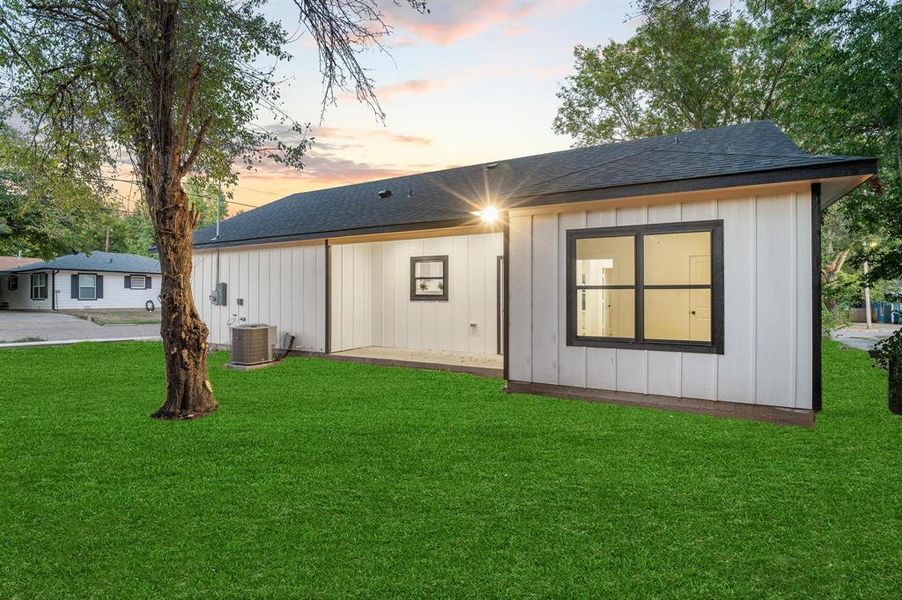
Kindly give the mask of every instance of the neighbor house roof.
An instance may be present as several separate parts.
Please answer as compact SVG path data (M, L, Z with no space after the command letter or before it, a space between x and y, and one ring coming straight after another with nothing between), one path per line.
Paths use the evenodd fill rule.
M0 271L3 271L11 269L34 262L40 262L39 258L4 256L0 256Z
M807 154L800 149L773 122L763 121L719 128L536 155L291 195L223 221L217 239L213 225L196 231L193 241L197 248L342 236L388 231L458 225L473 220L472 212L489 203L506 208L736 186L875 173L876 163L873 158Z
M49 261L33 263L5 270L9 272L25 272L41 270L60 270L135 273L161 273L159 260L139 255L119 253L99 252L81 253L60 256Z

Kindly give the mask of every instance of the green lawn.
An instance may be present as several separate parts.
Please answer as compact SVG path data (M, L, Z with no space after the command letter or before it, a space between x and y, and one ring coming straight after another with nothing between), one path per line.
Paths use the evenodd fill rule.
M147 418L163 397L161 348L153 343L131 343L0 351L0 598L171 598L511 596L820 597L897 597L902 589L902 420L885 410L885 373L873 367L863 352L825 345L825 407L815 430L503 393L499 381L464 375L378 367L317 359L289 359L279 366L254 372L225 371L223 352L213 357L210 371L221 409L214 416L194 422L158 422Z

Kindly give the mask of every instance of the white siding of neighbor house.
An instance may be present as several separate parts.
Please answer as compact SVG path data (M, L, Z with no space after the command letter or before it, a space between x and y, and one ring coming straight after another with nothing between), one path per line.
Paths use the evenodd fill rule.
M75 271L60 271L56 274L57 310L115 309L120 308L145 308L146 301L152 301L158 311L160 305L158 297L160 292L161 276L157 274L145 276L151 279L151 288L141 290L125 288L125 281L126 273L98 272L92 274L103 276L103 297L95 300L80 300L71 297L71 275L80 273ZM133 273L138 276L143 273ZM86 274L91 272L81 271Z
M31 300L31 273L26 272L18 274L18 288L12 291L8 289L8 275L0 276L0 302L9 302L9 310L51 310L53 293L56 292L56 310L66 310L144 308L147 301L152 300L159 309L159 300L160 274L145 275L152 279L151 289L139 290L125 288L124 279L127 274L108 272L81 272L103 276L103 297L95 300L80 300L71 297L71 276L79 272L61 270L56 273L54 287L54 275L47 270L48 294L47 300Z
M495 354L497 350L497 258L503 251L501 233L482 234L331 245L331 350L336 351L368 346L379 346L414 349L446 350L482 354ZM410 301L410 257L448 255L448 301Z
M812 408L811 227L810 193L806 192L707 200L659 205L640 205L594 210L538 214L517 213L510 219L510 380L518 381L807 409ZM724 221L724 355L599 348L566 346L566 231L570 229L720 219Z
M278 346L282 345L284 334L290 333L296 336L294 349L323 352L325 348L325 246L323 242L313 244L286 246L241 248L195 253L193 259L192 290L200 315L210 330L209 341L214 344L230 344L230 324L251 323L265 323L278 326ZM227 306L216 306L209 299L217 281L217 258L219 262L219 281L227 284ZM237 304L239 298L243 299L243 307Z

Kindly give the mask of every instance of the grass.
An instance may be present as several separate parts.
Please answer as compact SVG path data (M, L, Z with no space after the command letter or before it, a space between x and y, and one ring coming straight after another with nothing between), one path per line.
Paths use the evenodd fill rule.
M143 309L102 310L95 309L88 310L76 310L60 311L85 320L91 321L99 325L126 325L157 324L161 322L161 314L158 310L153 312L149 312Z
M224 370L225 353L212 356L211 375L221 407L215 416L193 422L158 422L147 418L163 397L161 348L155 343L129 343L0 351L0 575L0 598L78 598L482 597L898 597L902 582L902 421L885 410L886 377L862 352L827 343L825 350L825 408L815 430L503 393L497 379L300 358L255 373Z

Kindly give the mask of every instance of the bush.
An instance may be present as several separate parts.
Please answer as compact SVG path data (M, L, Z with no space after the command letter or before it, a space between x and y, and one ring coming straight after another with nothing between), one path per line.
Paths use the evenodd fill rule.
M891 361L902 362L902 330L898 330L889 337L876 344L874 350L875 361L881 366L888 369Z
M832 331L836 330L849 324L848 311L837 307L832 310L826 307L826 305L822 304L822 327L821 329L823 337L829 337Z

